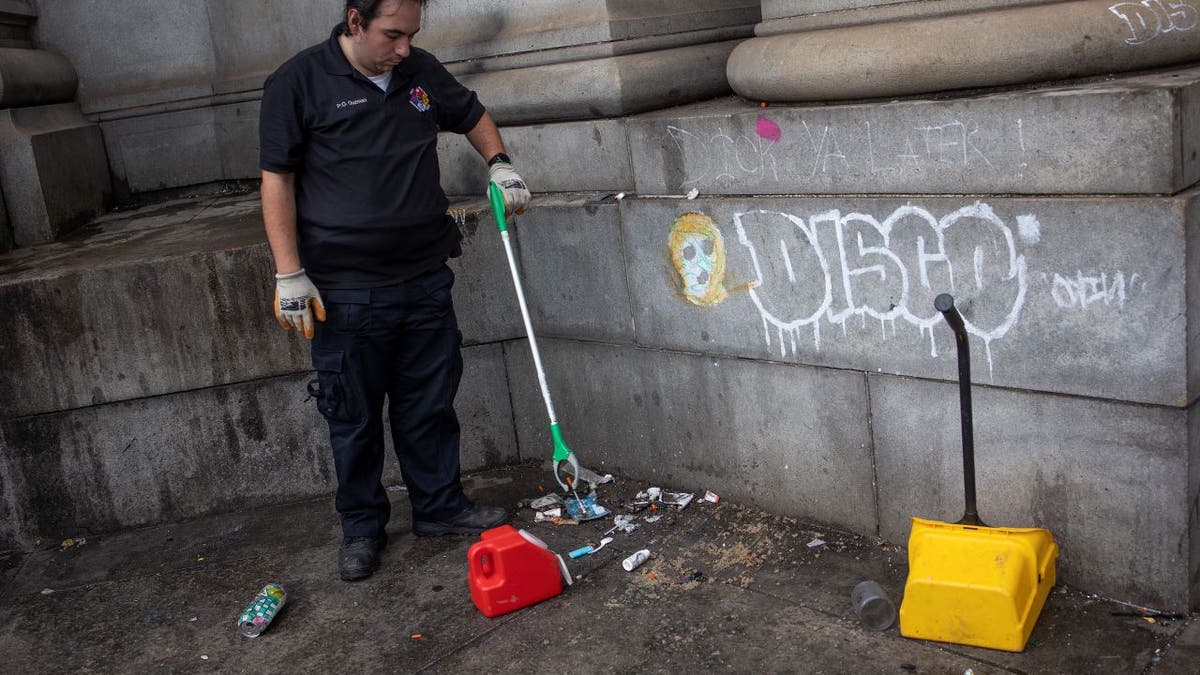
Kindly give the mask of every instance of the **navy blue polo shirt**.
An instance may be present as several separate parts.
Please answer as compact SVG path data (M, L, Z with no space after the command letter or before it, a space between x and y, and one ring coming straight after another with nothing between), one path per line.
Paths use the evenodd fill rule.
M431 54L416 48L394 69L387 93L354 69L340 49L336 28L328 41L299 52L265 81L260 116L260 167L266 171L296 174L297 230L301 263L319 288L362 288L395 284L434 268L457 253L460 234L445 214L449 203L440 185L437 140L438 130L467 133L485 113L475 94L461 85Z

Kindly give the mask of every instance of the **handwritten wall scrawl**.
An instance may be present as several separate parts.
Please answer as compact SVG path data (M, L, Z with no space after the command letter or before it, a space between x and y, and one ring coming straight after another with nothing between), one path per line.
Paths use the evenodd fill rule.
M1129 44L1143 44L1161 35L1175 31L1183 32L1193 30L1200 21L1200 12L1194 3L1186 0L1142 0L1138 2L1120 2L1109 7L1110 11L1124 21L1132 34L1125 41Z

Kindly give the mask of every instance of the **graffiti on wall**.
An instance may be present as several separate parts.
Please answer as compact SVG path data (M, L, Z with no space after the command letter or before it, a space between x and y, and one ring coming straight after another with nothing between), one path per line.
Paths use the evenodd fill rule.
M941 215L910 202L886 214L824 210L804 215L761 209L733 213L734 252L726 252L724 236L711 218L701 213L686 213L675 220L668 242L670 258L683 296L694 306L714 307L728 299L729 257L736 255L748 283L744 287L760 318L764 342L782 358L795 357L805 348L819 349L831 328L845 338L851 321L863 328L877 323L881 340L896 335L898 325L913 327L929 340L930 356L938 356L937 325L944 320L932 303L938 293L949 292L971 298L972 309L964 319L967 331L985 344L989 372L993 369L992 342L1004 338L1019 321L1031 290L1030 275L1023 249L1041 242L1041 224L1034 214L1021 215L1006 223L987 203L976 202ZM1136 273L1070 273L1039 276L1054 305L1063 310L1085 311L1100 304L1123 306L1136 281L1145 284Z
M727 294L724 284L726 257L723 237L710 217L697 213L686 213L676 218L669 236L669 251L672 262L680 280L684 297L693 304L700 306L714 306L726 300Z
M1024 120L1019 119L986 128L994 148L981 140L985 130L973 119L953 119L939 123L919 123L903 129L883 132L866 120L856 124L818 124L803 120L786 130L774 121L759 115L753 133L728 132L722 129L703 131L672 124L665 129L681 156L689 158L679 188L696 185L729 183L748 179L778 181L794 178L813 180L822 175L865 173L874 176L916 174L935 169L965 170L977 167L991 171L1000 170L994 155L1019 158L1011 168L1019 175L1027 167Z
M1200 22L1200 12L1192 0L1142 0L1138 2L1120 2L1109 7L1110 11L1125 22L1131 34L1124 42L1135 45L1146 43L1162 35L1175 31L1183 32L1193 30Z
M1077 309L1085 311L1091 306L1099 304L1110 306L1115 303L1122 308L1127 300L1127 285L1131 289L1136 287L1139 276L1136 272L1126 279L1124 272L1118 270L1111 277L1105 272L1085 275L1082 271L1076 271L1074 276L1054 273L1052 281L1047 274L1042 274L1043 281L1051 284L1051 297L1060 309Z

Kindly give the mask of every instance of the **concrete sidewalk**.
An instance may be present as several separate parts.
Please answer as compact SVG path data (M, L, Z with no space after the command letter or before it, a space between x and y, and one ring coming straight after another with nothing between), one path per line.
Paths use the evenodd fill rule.
M472 605L465 581L465 553L476 537L415 538L410 532L405 494L399 491L381 571L365 582L349 584L337 580L334 563L340 534L330 498L235 513L100 537L28 553L0 553L0 652L6 673L178 671L277 672L599 672L1006 673L1196 673L1200 662L1200 621L1113 616L1130 608L1061 586L1053 592L1024 654L906 640L893 628L879 634L857 624L849 606L850 589L861 579L877 579L899 603L906 572L906 552L889 542L850 535L728 503L695 502L685 510L642 525L596 554L567 563L580 579L560 597L496 619L486 619ZM549 472L540 467L524 466L479 473L465 480L474 499L513 508L515 525L529 529L561 553L598 540L612 518L572 527L533 523L533 512L516 504L555 486ZM240 638L234 622L243 607L267 581L279 581L289 590L288 604L262 638ZM600 487L600 501L613 509L648 484L632 478ZM632 574L622 570L620 559L644 546L657 556ZM699 492L705 486L662 486Z

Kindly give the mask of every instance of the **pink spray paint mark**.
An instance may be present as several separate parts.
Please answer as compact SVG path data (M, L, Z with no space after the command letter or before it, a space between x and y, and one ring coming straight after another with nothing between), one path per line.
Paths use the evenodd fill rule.
M760 115L757 120L756 129L758 135L765 139L773 142L777 142L781 139L782 133L781 129L778 124Z

